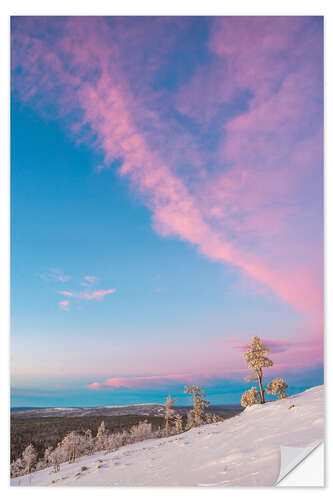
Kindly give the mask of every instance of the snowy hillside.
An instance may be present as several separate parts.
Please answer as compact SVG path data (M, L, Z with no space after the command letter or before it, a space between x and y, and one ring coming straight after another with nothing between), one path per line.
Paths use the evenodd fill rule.
M62 464L60 472L54 473L51 468L13 479L10 484L18 486L32 485L77 486L91 485L98 486L143 486L196 486L228 486L232 485L253 486L268 486L274 484L279 474L280 462L280 445L298 447L311 447L324 439L324 386L318 386L294 396L262 405L256 405L246 409L243 413L222 423L206 425L175 436L145 441L123 447L113 452L101 452L87 457L83 457L73 464Z

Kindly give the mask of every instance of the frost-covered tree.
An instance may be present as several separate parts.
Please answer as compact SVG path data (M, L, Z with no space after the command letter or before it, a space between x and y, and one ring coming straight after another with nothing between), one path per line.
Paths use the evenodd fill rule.
M259 395L257 390L256 387L252 387L252 388L244 392L241 398L241 405L244 407L252 406L252 405L260 403L259 402Z
M50 461L50 456L52 452L52 447L49 447L45 449L44 454L44 462L47 467L51 462Z
M186 415L186 424L185 429L188 430L195 426L193 412L192 410L189 410Z
M106 433L104 421L102 421L98 429L96 437L96 450L101 450L105 449L106 443L107 438Z
M82 437L76 431L72 431L62 440L61 444L61 448L63 452L66 461L70 463L74 462L81 455L82 443Z
M169 395L165 403L164 407L165 427L165 433L167 437L169 434L169 422L175 413L173 406L177 399L172 400L171 396Z
M259 337L255 336L252 339L250 346L248 350L244 355L245 359L247 363L248 367L251 371L250 375L245 379L248 381L257 380L259 388L260 397L260 401L262 404L265 403L264 394L264 390L262 385L263 369L269 367L273 366L273 362L266 356L271 350L265 346L262 340Z
M188 418L187 426L191 425L192 426L198 426L202 424L206 406L209 406L209 402L203 398L208 397L205 393L205 389L200 387L196 384L191 385L186 385L183 393L192 394L193 396L193 408L190 412L192 416L192 422L190 422L191 418Z
M99 438L103 437L105 434L105 426L104 421L102 421L99 427L97 432L97 436L95 437Z
M278 399L282 399L288 396L285 390L289 387L284 378L274 378L268 385L266 389L266 393L274 395L278 395Z
M62 449L61 443L58 443L57 447L50 453L48 459L49 463L53 465L54 472L58 472L60 469L60 464L67 460L66 459L63 448Z
M183 432L183 423L182 416L180 414L176 414L174 418L175 427L175 431L178 435L179 434Z
M22 457L24 465L24 473L30 473L33 466L36 462L37 458L37 454L35 449L33 445L29 444L25 449L22 454Z
M84 454L91 455L94 451L95 446L94 439L92 435L92 431L89 429L85 431L83 438L83 442Z
M115 450L119 448L125 444L128 438L124 436L124 435L123 431L118 433L114 433L110 434L107 438L106 444L106 448L111 451ZM127 437L127 432L126 435Z

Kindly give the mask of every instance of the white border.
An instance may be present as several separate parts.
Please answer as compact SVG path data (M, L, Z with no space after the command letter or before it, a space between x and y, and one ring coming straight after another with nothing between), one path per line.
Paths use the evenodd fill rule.
M325 106L326 110L325 123L325 149L326 181L325 186L326 200L325 221L326 279L326 294L332 278L332 267L327 257L333 255L332 232L329 227L328 219L332 212L333 201L330 201L329 193L333 194L332 183L332 175L328 171L330 149L328 139L332 134L332 127L328 127L332 100L328 94L328 90L333 88L332 75L332 45L333 29L330 6L333 2L329 0L281 0L273 2L254 0L234 0L230 2L207 0L203 1L183 0L154 1L150 0L123 0L119 2L103 0L90 2L63 0L48 3L40 0L20 0L4 1L1 5L0 45L1 51L1 140L0 197L1 231L2 235L0 261L1 265L0 296L1 346L0 350L1 388L1 437L0 488L3 498L8 497L40 498L46 496L52 498L60 494L64 499L77 497L90 499L92 493L99 497L111 498L131 497L147 500L155 498L162 500L172 495L183 499L189 497L193 500L205 496L221 498L221 495L245 495L249 499L283 494L286 497L294 498L298 494L302 496L302 500L318 495L328 495L330 488L322 489L287 489L271 488L268 493L266 488L202 488L121 488L69 488L56 489L48 488L47 492L42 488L25 488L9 489L8 468L9 454L9 417L8 413L9 397L9 215L9 15L16 15L325 15L325 45L326 49L325 64ZM330 374L327 359L330 345L328 333L331 315L329 309L328 296L326 295L326 384L329 385ZM326 422L330 422L330 405L327 404ZM330 469L331 464L326 451L326 471ZM326 476L326 484L331 482Z

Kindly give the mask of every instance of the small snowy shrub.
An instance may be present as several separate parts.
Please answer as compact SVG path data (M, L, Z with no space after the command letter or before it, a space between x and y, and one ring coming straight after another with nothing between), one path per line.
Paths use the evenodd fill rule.
M267 387L266 392L273 395L278 395L278 399L282 399L286 397L287 397L287 393L284 391L289 387L284 378L275 378L269 383Z
M20 476L24 474L24 464L21 458L18 458L18 459L12 462L10 472L11 470L11 477L15 477Z
M138 423L140 424L134 426L130 429L130 433L131 441L134 442L138 442L152 437L152 424L145 421L143 422Z
M58 472L60 469L60 464L66 461L65 454L63 448L61 447L61 443L58 443L57 447L49 454L48 461L53 467L54 472Z
M252 406L252 405L260 403L259 402L259 395L257 391L256 387L252 387L252 388L244 392L241 399L241 405L244 407Z
M106 449L112 451L117 449L123 445L125 440L124 439L123 433L113 433L108 436L106 442Z

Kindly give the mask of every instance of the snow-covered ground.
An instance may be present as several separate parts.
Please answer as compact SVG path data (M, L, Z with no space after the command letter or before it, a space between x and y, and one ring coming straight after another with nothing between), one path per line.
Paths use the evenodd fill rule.
M324 440L324 386L318 386L294 396L262 405L252 406L239 415L224 422L202 426L181 434L167 438L149 440L123 447L116 451L107 453L101 452L91 456L83 457L73 464L62 464L60 472L54 473L51 468L20 477L11 480L11 484L17 486L43 486L47 485L58 486L183 486L228 486L232 485L251 486L269 486L274 484L279 474L280 464L280 445L295 447L310 447ZM83 466L88 469L82 471Z

